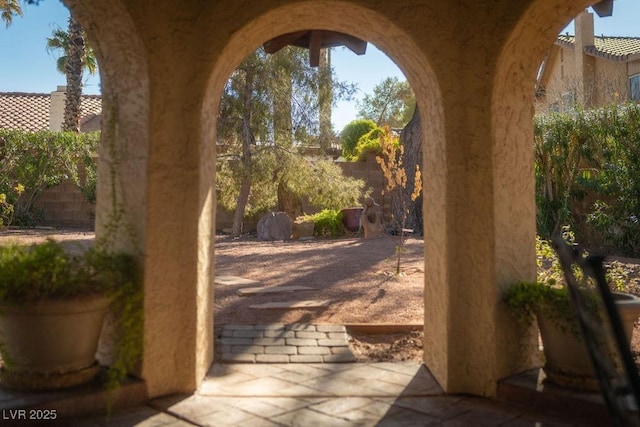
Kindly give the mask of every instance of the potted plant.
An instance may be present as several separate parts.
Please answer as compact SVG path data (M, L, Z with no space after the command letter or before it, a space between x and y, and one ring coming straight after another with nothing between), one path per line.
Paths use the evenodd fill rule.
M122 301L134 295L137 287L136 263L132 256L124 253L110 253L96 246L81 253L67 252L60 243L49 240L44 243L31 246L0 246L0 351L4 364L0 370L0 385L10 388L25 390L43 390L71 387L90 381L99 370L95 355L105 316L110 305L122 314L128 312L128 319L121 320L130 324L132 312L128 307L132 301ZM131 346L131 333L137 333L137 327L133 327L121 337L126 346ZM118 376L122 376L123 365L131 362L122 360L117 364ZM126 356L127 350L120 352L116 343L116 352Z
M540 331L545 359L544 371L549 380L559 385L586 390L598 390L598 385L586 349L581 337L567 288L564 282L564 274L557 255L549 241L536 237L536 253L538 272L537 282L520 282L509 288L503 295L503 300L511 314L520 322L530 323L536 321ZM635 320L640 316L640 299L634 295L624 292L629 281L628 275L619 263L614 262L609 264L606 274L609 287L613 290L612 294L627 335L630 342ZM596 315L601 312L597 298L586 282L585 299L589 309ZM573 234L566 229L562 238L573 243Z
M512 314L520 321L530 322L537 321L542 341L545 360L544 371L549 380L559 385L585 390L598 390L598 385L587 352L579 332L578 326L566 287L542 282L521 282L514 285L503 294L503 299ZM640 298L630 294L619 292L612 292L628 338L630 342L634 324L640 313ZM587 300L592 311L598 312L597 301L595 297Z

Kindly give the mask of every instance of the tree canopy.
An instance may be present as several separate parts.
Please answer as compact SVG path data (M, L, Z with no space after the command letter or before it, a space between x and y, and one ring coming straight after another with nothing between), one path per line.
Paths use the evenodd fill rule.
M292 203L284 203L283 199L299 199L303 197L318 208L336 208L355 203L361 195L363 182L342 178L339 168L324 158L311 158L308 154L311 147L319 148L321 105L320 87L322 79L319 70L308 65L307 54L302 48L287 47L274 54L268 54L261 48L249 55L231 75L226 85L220 104L218 126L217 185L218 200L226 209L235 211L233 234L240 235L245 214L253 214L280 206L292 216L302 213L285 207ZM332 78L332 103L353 94L354 87Z
M0 0L0 19L5 22L5 26L8 28L11 24L14 16L22 16L22 9L20 5L20 0Z
M372 94L366 94L362 101L357 103L359 118L368 119L374 121L379 127L386 126L393 128L402 128L408 123L412 116L415 108L415 96L410 86L407 81L401 81L396 77L388 77L375 86Z

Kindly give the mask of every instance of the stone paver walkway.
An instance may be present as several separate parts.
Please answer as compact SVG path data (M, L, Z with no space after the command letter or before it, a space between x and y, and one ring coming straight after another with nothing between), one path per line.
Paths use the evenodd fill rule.
M381 427L422 426L572 426L607 425L606 421L587 418L576 412L566 411L559 415L541 414L533 405L526 407L511 405L488 399L459 395L445 395L427 369L419 362L399 363L319 364L214 364L199 390L194 395L177 395L154 399L146 405L117 411L108 418L104 415L66 419L64 426L88 427L105 426L251 426L377 426Z
M227 325L223 327L219 343L222 349L221 358L222 362L263 363L337 363L352 362L356 360L348 345L348 336L345 326L329 324L290 324L286 325L278 323L274 324L238 325Z

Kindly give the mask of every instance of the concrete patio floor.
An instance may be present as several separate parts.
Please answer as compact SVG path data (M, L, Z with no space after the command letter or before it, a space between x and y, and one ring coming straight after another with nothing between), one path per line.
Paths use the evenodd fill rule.
M286 364L214 364L199 390L194 394L163 397L116 411L108 417L104 414L71 417L59 420L60 425L89 427L102 426L342 426L549 426L606 425L606 421L591 414L570 410L554 415L535 407L461 395L445 395L424 365L414 362L400 363Z
M460 395L446 395L425 366L420 362L356 363L330 363L354 361L356 357L338 357L348 349L345 326L300 324L270 324L266 325L229 325L221 331L221 353L227 356L227 363L214 363L200 387L194 394L169 396L148 400L144 381L132 377L121 387L113 404L114 410L108 415L104 412L108 396L104 388L104 371L91 383L70 389L48 392L18 392L0 388L0 425L87 426L300 426L532 426L609 425L608 415L601 396L597 393L582 393L547 384L540 368L500 381L497 398L491 399ZM55 419L37 421L34 417L54 413ZM282 363L256 363L261 361Z

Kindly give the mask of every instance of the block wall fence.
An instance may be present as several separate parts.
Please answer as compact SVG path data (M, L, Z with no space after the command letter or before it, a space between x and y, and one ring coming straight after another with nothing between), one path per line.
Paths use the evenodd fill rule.
M34 205L42 211L44 219L42 226L85 229L92 229L94 225L93 206L85 200L83 195L71 181L66 181L58 185L47 189L39 196ZM363 180L375 201L383 207L385 220L389 220L391 216L391 200L389 196L383 196L385 181L379 166L375 161L367 161L363 162L340 162L336 163L343 171L344 177L351 177ZM216 230L231 229L234 214L218 206L216 213ZM258 218L248 218L245 222L245 229L250 230L255 228ZM308 207L309 213L315 210L311 207Z

